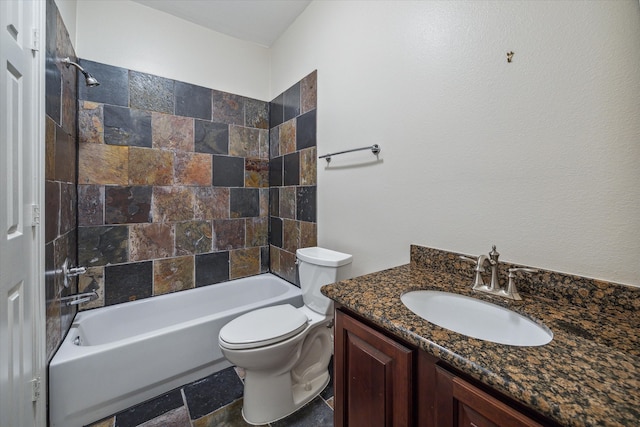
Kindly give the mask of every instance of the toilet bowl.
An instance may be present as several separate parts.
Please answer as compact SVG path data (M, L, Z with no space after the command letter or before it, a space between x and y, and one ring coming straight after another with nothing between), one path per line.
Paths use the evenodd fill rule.
M233 364L245 370L243 416L248 424L265 424L286 417L316 397L326 386L330 379L328 367L332 353L333 303L319 292L323 285L350 278L352 256L323 248L313 247L298 249L296 253L304 305L298 309L288 304L262 308L245 314L231 321L219 331L219 346L224 356Z

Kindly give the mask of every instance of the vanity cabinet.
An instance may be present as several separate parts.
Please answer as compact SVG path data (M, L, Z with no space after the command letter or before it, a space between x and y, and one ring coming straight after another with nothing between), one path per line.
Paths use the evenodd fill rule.
M413 377L413 361L416 351L403 345L338 310L335 317L334 385L334 426L339 427L407 427L413 425L412 413Z
M488 394L461 378L437 365L436 370L437 381L436 404L436 420L435 425L440 426L473 427L539 427L543 426L510 406Z
M444 364L435 357L417 349L340 307L336 310L335 325L334 374L334 426L339 427L379 426L396 427L414 426L427 427L533 427L555 425L534 414L526 415L505 398L483 386L476 385ZM529 415L544 420L539 422Z

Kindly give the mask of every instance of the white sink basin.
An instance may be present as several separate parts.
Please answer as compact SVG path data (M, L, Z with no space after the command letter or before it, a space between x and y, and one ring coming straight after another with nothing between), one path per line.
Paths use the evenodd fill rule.
M549 343L553 337L553 333L546 327L538 324L527 318L506 308L477 299L461 295L446 292L425 290L407 292L401 296L401 300L406 307L419 316L428 321L442 327L467 336L491 342L516 346L540 346Z

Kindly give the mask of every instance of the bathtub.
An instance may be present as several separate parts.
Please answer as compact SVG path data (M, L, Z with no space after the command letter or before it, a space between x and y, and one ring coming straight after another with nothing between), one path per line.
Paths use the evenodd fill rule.
M303 305L299 288L271 274L263 274L213 285L83 312L77 314L68 333L52 360L49 369L49 401L50 427L79 427L96 421L230 366L219 350L218 335L222 326L239 315L256 308L286 303L299 307Z

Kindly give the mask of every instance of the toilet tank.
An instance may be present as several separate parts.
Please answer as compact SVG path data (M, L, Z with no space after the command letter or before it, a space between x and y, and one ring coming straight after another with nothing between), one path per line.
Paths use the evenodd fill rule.
M347 279L351 277L351 271L352 255L318 247L299 248L296 252L300 282L304 304L316 312L323 314L331 314L333 310L332 301L320 293L320 288L324 285Z

